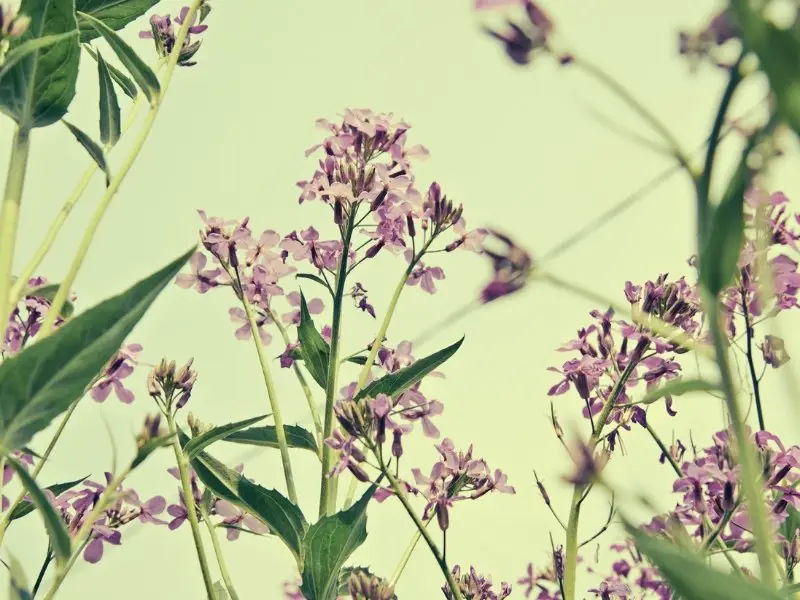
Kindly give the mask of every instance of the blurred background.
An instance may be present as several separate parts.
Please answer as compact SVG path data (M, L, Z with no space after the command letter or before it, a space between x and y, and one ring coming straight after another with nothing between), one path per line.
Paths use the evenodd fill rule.
M475 14L469 0L344 1L297 3L214 0L197 66L178 70L154 130L105 219L75 286L80 311L119 291L173 259L196 241L200 222L196 209L235 220L249 215L254 234L271 227L283 234L315 224L324 239L334 236L327 209L315 202L298 206L296 181L311 177L317 162L303 151L322 138L314 123L321 116L335 121L346 106L392 113L410 123L409 144L425 144L432 155L416 169L420 189L436 179L448 196L464 204L468 225L496 227L540 257L591 222L597 226L548 265L554 273L622 303L625 280L641 283L664 272L692 275L686 261L694 251L694 202L687 178L674 175L615 220L599 219L610 208L672 166L670 160L613 133L596 113L647 136L650 131L618 100L582 74L541 55L528 67L515 66L481 29L482 24L502 25L501 14ZM548 389L559 377L545 370L568 358L554 350L591 322L588 311L603 307L541 284L484 308L428 337L413 353L420 358L467 335L462 349L443 369L448 379L426 383L429 396L445 403L437 426L460 447L475 443L475 454L507 473L517 495L493 495L454 507L448 539L448 560L515 584L530 562L544 568L549 560L551 531L557 544L564 537L535 489L535 468L565 519L571 490L559 480L572 466L550 427ZM668 3L610 0L603 2L541 2L556 23L560 43L607 69L670 127L685 148L697 149L708 134L726 74L705 63L694 72L678 52L678 31L700 29L721 6L704 0L674 0ZM223 291L202 296L171 286L129 338L144 345L143 362L194 357L199 379L188 408L204 422L222 424L269 411L253 345L235 339L228 312L233 297ZM174 531L136 523L123 530L123 547L109 547L97 565L78 563L59 598L202 598L204 593L188 525ZM145 364L128 381L138 398L128 407L111 396L103 405L84 399L40 479L45 485L110 470L112 445L122 460L133 454L133 437L146 414L155 410L145 388ZM24 201L16 267L23 267L89 161L66 128L56 126L35 132ZM436 257L447 276L433 297L414 287L405 291L389 332L389 344L415 339L473 298L490 275L489 262L466 252ZM294 560L278 540L245 535L222 545L241 598L280 599L283 582L293 579ZM646 519L631 498L642 493L663 510L673 506L671 469L657 462L659 452L645 431L634 427L609 469L621 503ZM367 540L351 561L390 576L415 529L398 504L387 502L370 508ZM722 424L720 402L697 394L676 399L677 417L669 419L659 403L649 413L665 440L692 437L702 447ZM53 282L62 278L103 186L97 175L40 271ZM219 443L213 453L231 464L245 461L245 473L267 487L284 488L278 453ZM396 590L401 599L440 598L441 575L426 548L420 544ZM33 580L47 548L40 519L30 516L11 527L6 542ZM768 373L764 390L767 427L784 437L796 434L797 413L777 373ZM144 500L158 494L177 502L177 483L166 471L172 455L164 450L128 481ZM360 277L381 317L404 264L384 252ZM96 137L98 95L94 62L84 55L78 96L67 117ZM292 458L305 513L316 514L319 464L311 453L295 451ZM286 422L310 426L305 400L288 370L276 374ZM345 316L344 351L355 351L374 336L379 323L353 308ZM771 188L800 195L794 141L773 172ZM431 441L417 432L406 446L405 465L428 469L437 457ZM586 505L580 538L588 538L607 517L607 499L599 490ZM582 426L578 396L555 397L555 408L568 433ZM731 114L747 112L765 95L764 81L754 77L736 97ZM739 142L732 135L724 144L716 189L738 158ZM150 41L137 39L136 31L149 28L144 18L123 35L145 57L156 59ZM7 163L11 121L3 120L0 164ZM176 14L183 3L161 2L155 12ZM621 537L613 528L598 540L603 548ZM798 331L792 316L783 322L786 338ZM112 170L125 152L125 142L111 157ZM33 448L43 450L50 433L36 437ZM343 385L357 376L356 369L342 376ZM594 546L587 546L586 561L594 561Z

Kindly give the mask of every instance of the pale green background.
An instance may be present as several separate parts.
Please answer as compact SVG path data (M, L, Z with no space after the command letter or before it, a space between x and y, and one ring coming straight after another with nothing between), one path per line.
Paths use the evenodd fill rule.
M200 224L195 208L230 218L250 217L254 232L271 227L282 232L322 223L324 236L333 236L326 212L319 204L297 205L295 181L311 176L316 164L302 152L321 137L313 123L319 116L334 119L345 106L390 111L414 125L408 141L427 145L433 155L416 170L422 187L435 178L464 208L469 224L501 227L540 255L667 167L667 160L612 134L588 113L592 107L643 133L648 131L618 102L578 72L558 68L546 57L529 69L514 67L484 33L468 0L250 2L216 1L197 67L178 71L151 137L107 215L75 286L81 310L120 290L174 258L194 242ZM517 581L529 560L542 567L548 558L548 530L562 537L534 488L532 469L537 468L564 517L570 491L557 480L570 466L549 427L547 390L557 379L544 369L566 359L553 350L586 324L593 305L542 285L471 315L414 352L421 357L466 334L466 344L445 369L449 379L427 387L447 408L437 424L462 447L475 441L476 453L507 472L517 496L496 495L456 506L448 546L452 563L473 563L496 580ZM547 3L559 29L578 51L605 66L669 124L683 144L694 149L706 135L725 77L706 65L693 75L677 54L677 30L702 24L715 6L698 0L573 2ZM199 377L189 408L204 420L219 424L266 412L267 402L252 345L235 340L226 309L234 304L225 293L200 296L172 287L166 291L130 339L144 344L146 361L194 358ZM643 281L665 271L689 274L685 259L693 252L692 199L686 179L675 177L610 226L601 229L550 266L559 273L621 302L624 280ZM99 565L79 563L63 588L60 598L202 598L203 591L188 527L176 531L135 524L124 530L122 548L109 548ZM152 407L144 389L145 366L135 375L137 402L125 407L112 397L103 406L86 399L70 423L42 480L46 484L111 468L109 428L122 460L132 452L132 436ZM16 266L25 263L88 160L65 129L57 126L35 132L25 195ZM474 296L490 272L481 258L461 254L434 260L448 272L435 298L408 288L389 333L392 344L416 336ZM242 598L280 599L282 582L292 577L293 559L277 540L245 536L235 543L222 542ZM616 458L610 472L624 490L644 492L669 508L670 469L657 465L658 450L639 428L624 437L628 456ZM389 576L413 531L400 507L390 502L370 509L368 540L353 559ZM668 421L659 405L652 412L666 439L675 431L685 439L690 426L701 445L721 422L718 401L700 396L678 399L679 418ZM41 273L56 281L62 276L103 185L99 176L70 219ZM397 590L404 600L438 598L441 577L429 553L420 545ZM6 542L34 578L46 546L39 520L30 516L11 529ZM232 463L247 458L246 473L261 483L283 489L277 452L248 453L222 443L214 452ZM384 254L360 275L380 316L403 265ZM96 136L97 94L93 61L84 57L79 96L70 110L70 119ZM176 483L165 471L171 455L164 451L130 479L143 498L162 493L175 502ZM318 466L311 453L292 454L306 514L316 511ZM304 400L288 371L278 374L286 421L308 424ZM775 398L784 388L768 384L767 423L780 434L792 433L797 414ZM355 349L375 334L376 322L352 310L346 316L345 348ZM794 141L776 179L789 195L800 193ZM436 456L429 442L417 433L403 461L427 469ZM557 397L556 407L567 429L579 423L576 397ZM598 494L586 516L581 538L605 518L605 499ZM764 92L759 80L735 100L734 113L748 109ZM125 36L147 57L153 51L130 27ZM181 3L163 2L158 12L177 12ZM41 450L48 438L44 433L33 444ZM736 142L725 145L729 157L736 153ZM125 150L110 159L114 168Z

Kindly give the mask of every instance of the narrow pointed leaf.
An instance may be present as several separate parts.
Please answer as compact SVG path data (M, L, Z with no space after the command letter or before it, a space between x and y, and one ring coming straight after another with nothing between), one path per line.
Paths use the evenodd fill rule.
M49 536L56 562L61 569L65 566L71 555L71 540L64 523L55 509L50 503L44 493L24 467L13 457L7 456L6 461L16 473L42 517Z
M128 335L166 285L171 282L196 249L190 251L119 295L105 301L72 319L53 333L0 364L0 446L10 451L28 444L37 432L47 427L54 418L66 410L84 394L85 388L119 349Z
M324 389L327 383L327 377L330 349L328 344L317 330L308 310L305 298L301 290L300 322L298 329L298 339L300 343L300 351L307 370L314 380Z
M305 558L302 576L303 581L301 590L306 597L315 600L335 600L338 592L340 572L346 560L367 538L366 519L366 508L376 489L374 483L358 501L345 511L320 518L318 522L310 526L303 542Z
M759 583L731 574L727 574L707 565L700 556L680 549L669 541L652 537L637 528L628 526L628 531L633 538L638 549L650 559L662 574L672 589L679 594L682 600L783 600L782 596Z
M21 57L5 72L0 80L0 110L16 121L22 130L50 125L63 117L75 95L80 53L79 41L77 35L67 35L55 42L50 37L77 31L77 23L74 11L74 0L22 0L19 13L29 16L31 21L27 30L21 38L13 42L9 50L11 55L31 40L47 38L47 42L35 48L27 47Z
M138 449L137 453L131 463L130 467L131 471L139 466L156 450L169 446L173 443L174 438L174 434L168 434L163 436L157 437L150 440Z
M135 100L138 94L138 89L133 81L121 71L111 64L106 62L106 67L113 81L117 83L124 93L133 100ZM82 46L86 52L97 62L99 54L88 43Z
M110 184L111 175L105 158L105 154L102 147L89 137L87 134L77 127L65 120L61 120L84 148L97 165L106 175L106 187Z
M124 40L103 22L90 15L78 12L79 17L89 22L104 38L115 53L123 65L128 71L151 103L155 102L160 96L160 84L156 75L152 70Z
M73 481L56 484L43 488L52 492L56 497L80 484L87 479L88 475L87 476ZM35 505L27 500L23 500L15 507L8 520L12 521L23 517L35 510Z
M139 18L160 1L158 0L76 0L76 10L92 16L101 21L111 29L117 31L122 29L128 24ZM92 25L83 18L79 18L78 23L80 28L81 42L87 42L97 37L98 33Z
M216 427L198 436L192 438L183 448L189 460L194 459L198 453L214 442L223 440L239 431L248 427L264 419L270 415L264 415Z
M268 489L253 483L205 452L201 452L190 462L200 480L219 497L225 499L263 521L274 535L278 536L287 546L294 555L298 565L302 565L302 541L308 525L299 507L275 490ZM179 430L179 438L184 449L190 438Z
M42 298L52 303L53 300L61 284L48 284L43 286L35 288L27 288L23 293L23 297L27 297L29 296ZM66 300L61 311L61 316L65 319L70 317L74 312L74 306L71 301Z
M330 289L328 284L325 280L320 277L316 275L305 273L298 273L296 277L310 280L320 284L327 289Z
M32 595L29 589L27 578L20 562L13 555L9 554L8 558L9 580L9 600L32 600Z
M382 393L394 397L413 386L453 356L464 342L463 336L458 342L433 354L421 359L404 369L387 375L373 382L360 391L355 399L357 400L367 397L374 397Z
M121 118L119 105L116 93L107 64L100 53L97 53L98 75L100 92L99 105L99 121L101 142L105 145L112 146L119 140L121 133Z
M225 438L226 442L274 448L279 448L276 427L272 425L264 426L254 427L233 433ZM309 431L299 426L293 425L285 425L284 428L288 447L309 450L316 453L318 449L314 435Z
M719 385L705 380L693 379L677 379L672 380L661 386L645 394L645 395L639 403L644 404L649 404L667 396L677 396L693 392L709 392L719 390Z

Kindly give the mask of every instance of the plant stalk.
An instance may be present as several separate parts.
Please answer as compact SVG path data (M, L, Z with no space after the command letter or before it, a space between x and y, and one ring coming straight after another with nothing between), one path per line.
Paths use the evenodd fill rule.
M220 546L217 534L214 526L210 521L208 513L201 503L199 507L201 512L201 516L206 526L210 536L212 544L217 560L223 582L227 590L231 600L239 600L239 597L235 589L225 561L224 554Z

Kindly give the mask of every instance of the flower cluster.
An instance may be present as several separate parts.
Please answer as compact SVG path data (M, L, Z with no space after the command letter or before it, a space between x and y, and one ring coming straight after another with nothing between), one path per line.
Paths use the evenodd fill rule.
M709 23L697 32L691 32L683 31L679 32L679 53L688 58L693 69L700 63L707 60L721 68L731 68L728 63L722 61L718 51L729 41L739 37L739 31L734 19L730 13L730 9L726 9L710 19Z
M197 379L197 372L192 369L193 358L189 360L186 364L178 368L175 362L162 359L158 365L148 374L147 384L149 394L159 405L166 414L183 407L188 403L195 383Z
M466 600L502 600L510 596L512 590L512 586L505 582L501 582L501 588L499 592L494 592L491 578L485 577L481 575L471 566L468 573L462 574L460 566L456 565L452 571L453 576L458 586L459 591L462 597ZM445 584L442 589L444 595L447 600L453 600L455 597L449 586Z
M154 40L157 54L162 57L168 57L172 52L177 41L176 31L171 16L153 14L150 19L151 30L138 32L141 39L150 39ZM189 26L178 57L177 65L188 67L196 64L192 59L199 49L202 40L192 41L191 36L204 32L209 26L202 24L196 24L198 17L195 13ZM179 25L183 24L189 12L189 6L184 6L174 21ZM208 11L202 11L201 23Z

